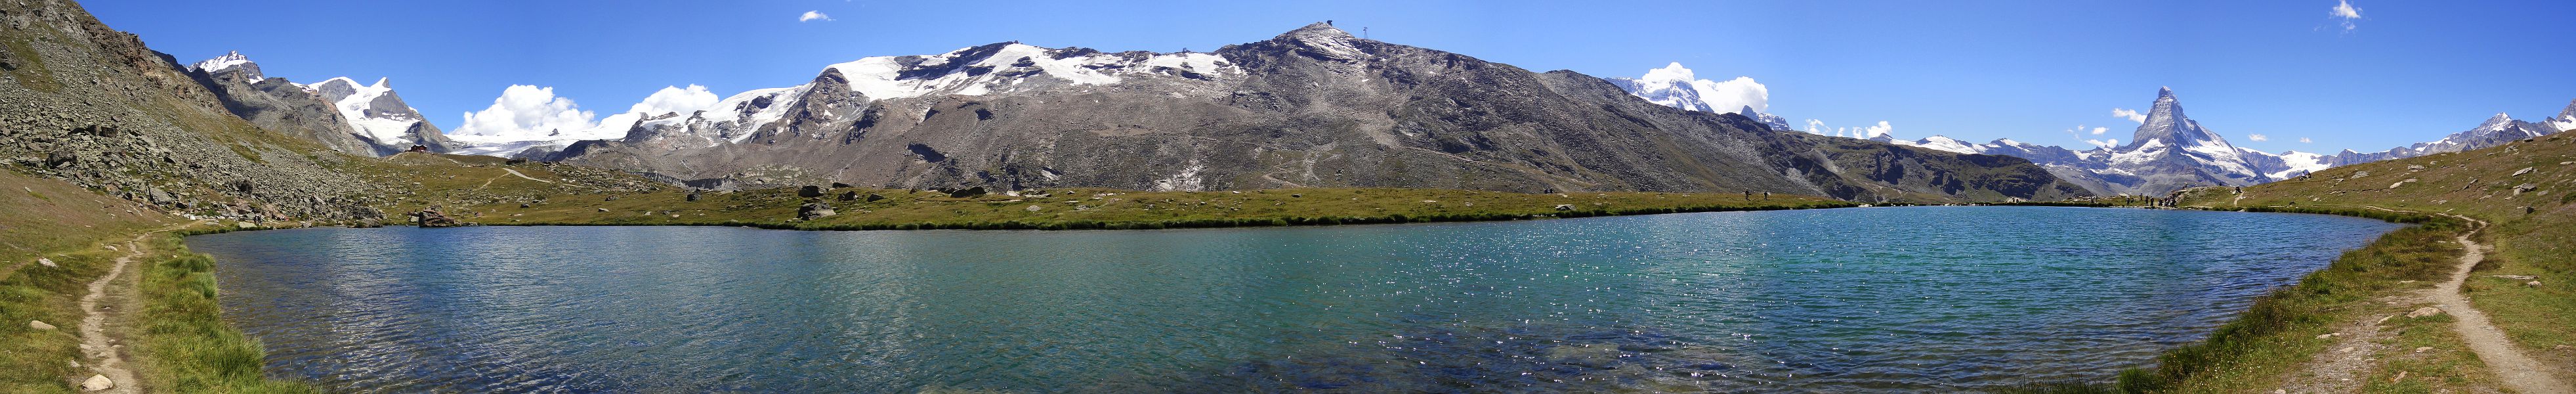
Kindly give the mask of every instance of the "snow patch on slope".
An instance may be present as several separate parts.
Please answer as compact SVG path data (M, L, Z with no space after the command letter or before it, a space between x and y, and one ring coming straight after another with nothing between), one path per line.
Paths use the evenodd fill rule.
M392 92L388 84L388 78L381 78L373 84L361 85L348 77L336 77L314 84L298 84L299 87L327 99L326 90L347 89L350 93L332 102L333 107L364 137L386 146L399 146L410 145L415 142L408 134L413 124L423 120L405 114L414 112L408 107L400 110L372 108L375 100Z

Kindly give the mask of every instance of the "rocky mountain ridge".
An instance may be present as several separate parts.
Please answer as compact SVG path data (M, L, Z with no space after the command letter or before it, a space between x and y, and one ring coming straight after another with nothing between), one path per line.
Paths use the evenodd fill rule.
M285 79L264 76L257 63L236 51L191 65L186 70L209 90L213 91L230 112L263 128L309 139L341 152L373 156L383 156L405 151L417 144L434 152L447 152L455 148L442 131L401 100L383 78L371 85L363 85L343 76L312 84L298 84Z
M1961 153L1997 154L2025 158L2048 168L2051 173L2101 194L2160 195L2192 186L2241 186L2289 179L2330 167L2488 147L2576 128L2576 103L2555 117L2539 122L2517 121L2502 113L2467 131L2453 133L2440 140L2372 153L2360 153L2347 150L2333 155L2293 151L2273 153L2235 146L2183 115L2178 100L2169 89L2161 89L2154 108L2126 145L2081 151L2001 139L1986 143L1969 143L1937 135L1910 142L1881 136L1883 142Z
M136 36L110 29L70 0L31 0L0 3L0 42L7 48L0 60L0 132L0 162L21 173L60 179L156 209L200 217L252 220L360 220L384 217L368 203L386 190L345 171L351 158L313 142L262 129L233 115L213 91L171 57L146 48Z
M557 150L536 142L518 156L630 170L678 179L727 179L755 185L835 182L884 187L1098 187L1156 190L1213 190L1288 187L1424 187L1536 192L1594 190L1703 191L1753 190L1871 200L1900 198L1935 201L2053 198L2083 192L2020 160L1963 159L1947 153L1842 142L1781 130L1742 115L1687 112L1637 98L1610 81L1569 71L1538 73L1457 54L1361 39L1319 22L1263 41L1228 46L1211 53L1104 52L1085 48L1043 48L1012 42L975 46L937 55L873 57L826 67L806 85L745 91L697 113L633 114L624 138L572 142Z

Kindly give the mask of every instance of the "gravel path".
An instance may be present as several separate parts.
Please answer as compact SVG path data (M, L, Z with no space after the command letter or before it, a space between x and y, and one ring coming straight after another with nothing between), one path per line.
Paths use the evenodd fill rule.
M112 388L97 393L139 393L133 373L122 356L125 348L107 334L108 319L124 310L116 307L133 305L130 288L111 293L109 286L118 279L141 253L140 243L147 237L161 232L157 230L140 235L124 244L123 255L116 259L107 274L87 285L88 293L80 299L79 305L85 314L78 328L82 341L79 346L87 361L83 364L99 376L103 376L112 383ZM118 299L108 301L109 296ZM130 281L126 286L134 285ZM110 306L102 306L103 302Z

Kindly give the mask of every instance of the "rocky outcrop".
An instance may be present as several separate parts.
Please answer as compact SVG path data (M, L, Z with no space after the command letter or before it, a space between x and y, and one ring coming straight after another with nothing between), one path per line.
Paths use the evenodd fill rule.
M424 228L455 227L464 226L468 224L445 215L438 207L429 207L411 214L414 224Z
M11 66L0 77L0 161L15 171L65 180L94 190L194 216L257 220L292 218L315 220L350 220L383 216L367 204L381 190L343 171L352 158L259 127L232 115L219 98L169 57L150 50L133 35L112 30L68 0L33 0L0 3L0 42L8 46Z

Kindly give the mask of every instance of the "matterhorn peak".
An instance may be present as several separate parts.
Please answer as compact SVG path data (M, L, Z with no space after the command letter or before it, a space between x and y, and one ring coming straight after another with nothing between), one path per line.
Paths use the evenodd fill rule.
M2233 151L2233 147L2222 137L2201 127L2185 115L2178 98L2169 87L2160 87L2158 97L2143 123L2135 131L2131 140L2121 149L2125 150L2158 141L2164 144L2184 146L2198 146L2202 145L2217 146L2213 151Z

